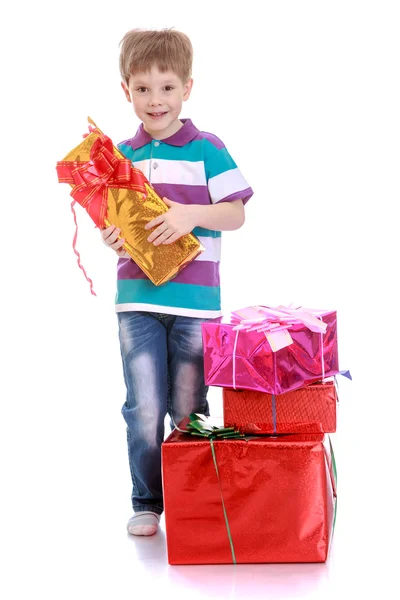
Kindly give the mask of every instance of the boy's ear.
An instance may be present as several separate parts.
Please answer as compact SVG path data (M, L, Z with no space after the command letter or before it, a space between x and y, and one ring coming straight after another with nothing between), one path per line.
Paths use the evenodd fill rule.
M121 82L121 86L123 90L128 101L129 102L131 102L131 98L129 90L127 86L124 82Z
M183 100L185 101L189 99L190 95L193 85L193 80L191 77L186 84L184 86L184 91Z

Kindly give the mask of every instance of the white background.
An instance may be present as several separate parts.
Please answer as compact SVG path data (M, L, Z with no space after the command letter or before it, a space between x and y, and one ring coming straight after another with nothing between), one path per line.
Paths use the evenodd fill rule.
M2 598L74 598L186 597L325 598L370 592L393 597L397 588L395 555L398 541L398 503L394 492L398 473L398 281L399 115L399 3L386 1L210 1L82 2L21 2L3 9L1 28L2 84L1 132L2 136L2 380L0 432L1 480L0 542L2 555L0 585ZM130 483L121 406L125 400L114 307L116 256L100 242L99 234L84 211L77 207L80 230L78 248L98 296L93 298L72 251L73 226L68 186L58 184L54 165L82 139L88 114L116 143L133 135L139 124L120 87L117 45L127 29L175 27L190 35L195 51L193 92L181 115L192 119L198 128L220 136L255 192L246 209L246 224L241 230L223 234L222 286L224 311L255 304L291 303L338 310L340 366L352 370L353 382L341 381L338 431L334 437L339 473L339 513L331 557L326 565L266 565L230 567L168 567L163 532L148 540L128 538L124 525L130 514ZM213 414L221 415L220 389L210 390Z

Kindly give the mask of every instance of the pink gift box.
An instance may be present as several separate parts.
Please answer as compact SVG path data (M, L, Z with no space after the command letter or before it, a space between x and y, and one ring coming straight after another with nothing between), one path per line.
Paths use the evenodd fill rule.
M296 311L292 310L286 326L291 338L288 344L273 351L269 341L274 346L273 340L268 341L267 334L280 329L278 336L282 333L282 326L273 325L269 332L235 328L240 322L239 318L232 315L211 320L202 324L205 383L210 385L238 389L246 389L260 391L272 394L278 394L297 389L314 382L338 373L337 315L336 311L312 310L312 315L318 319L326 332L313 331L302 321L296 321ZM249 318L249 308L235 313ZM299 316L306 314L302 308Z

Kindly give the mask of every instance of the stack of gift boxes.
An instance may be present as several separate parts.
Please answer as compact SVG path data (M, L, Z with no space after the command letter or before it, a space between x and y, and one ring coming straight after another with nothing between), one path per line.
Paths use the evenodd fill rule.
M163 478L168 558L170 564L188 564L325 562L328 556L336 513L336 469L329 433L336 431L336 412L337 394L335 376L338 372L337 316L335 311L285 308L253 307L203 323L204 368L206 384L223 388L223 425L220 436L190 437L189 431L195 431L186 418L162 445ZM208 420L191 414L192 419Z

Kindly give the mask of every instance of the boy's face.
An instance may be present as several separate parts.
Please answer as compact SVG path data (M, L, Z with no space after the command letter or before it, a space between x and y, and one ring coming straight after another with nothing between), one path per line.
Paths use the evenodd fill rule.
M193 82L191 78L185 85L173 71L160 72L157 67L153 66L150 71L131 75L128 86L124 83L121 84L129 102L132 102L135 113L144 124L144 128L153 138L162 139L173 135L182 125L178 118L182 108L182 103L189 98Z

